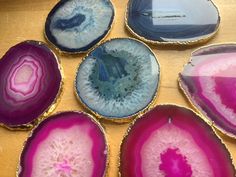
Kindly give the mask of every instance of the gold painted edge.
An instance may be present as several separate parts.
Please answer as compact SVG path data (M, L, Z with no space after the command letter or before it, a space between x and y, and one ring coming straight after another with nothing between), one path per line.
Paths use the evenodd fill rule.
M105 127L102 126L102 125L95 117L88 113L83 111L68 110L66 111L59 111L56 113L47 118L48 119L52 118L50 117L52 116L56 116L62 113L70 112L75 113L83 114L87 116L94 124L96 124L101 131L105 141L106 150L105 148L106 154L106 162L105 169L103 177L108 177L108 172L110 161L110 147L108 143L107 133L106 132ZM23 150L24 150L29 138L31 138L33 136L35 129L37 129L40 124L40 123L32 129L29 134L25 141L24 140L23 146L22 146L20 155L18 159L18 163L16 171L16 177L19 177L19 175L21 171L21 162L22 154Z
M116 8L113 2L111 1L113 0L109 0L113 8L114 16L113 14L113 19L111 23L108 27L108 30L104 37L101 39L93 46L92 47L85 51L71 52L64 51L60 49L53 43L49 40L46 34L45 27L45 25L44 26L43 34L45 39L51 47L52 46L60 55L67 56L76 56L81 54L85 54L92 51L96 48L102 43L104 42L106 38L110 35L111 31L113 28L115 22L116 14ZM51 10L59 3L61 2L57 2L53 7ZM46 19L47 20L49 13L46 18ZM45 23L46 25L46 21L45 21L44 25Z
M128 17L129 7L131 0L128 0L128 1L125 14L125 25L128 30L132 35L141 40L150 44L160 46L192 46L198 44L202 44L207 42L216 35L219 30L221 21L220 11L219 9L213 1L214 0L210 0L213 5L216 9L218 14L218 20L217 27L213 33L206 35L205 36L201 38L196 40L184 41L163 41L163 42L151 40L144 37L140 35L135 32L134 31L128 24Z
M204 121L205 121L212 125L212 126L221 132L222 134L234 139L236 139L236 135L233 134L228 132L219 126L212 120L206 115L205 111L202 110L195 101L192 100L190 94L188 93L188 89L186 90L183 88L184 84L183 84L181 79L179 75L182 73L187 65L192 62L192 57L194 53L198 51L203 49L207 49L211 47L226 45L235 45L236 48L236 42L230 42L228 43L219 43L203 46L193 51L191 54L189 62L184 65L182 70L181 71L178 76L178 84L184 95L187 99L191 106L195 109L203 116L200 117L204 119Z
M31 40L26 40L16 44L17 45L24 42L29 43L33 42L39 45L39 46L43 46L45 47L53 54L56 61L61 78L60 85L58 92L52 103L45 109L43 113L36 118L30 122L25 124L11 126L5 125L7 124L0 123L0 127L1 126L8 129L9 130L13 130L11 131L17 130L21 131L33 129L32 128L35 126L41 121L51 114L55 109L59 103L61 99L62 95L64 91L63 87L64 85L64 80L65 78L63 68L61 64L61 61L49 46L45 43L41 41ZM7 51L11 48L15 46L15 45L11 47L7 50ZM3 55L4 56L6 53Z
M185 106L179 105L175 103L161 103L163 104L158 104L149 111L151 111L157 107L162 106L174 106L178 108L185 109L192 112L193 114L194 115L200 119L198 120L202 120L202 123L204 123L208 125L209 129L211 129L213 133L219 141L223 146L228 154L229 158L229 159L234 170L234 175L236 175L236 168L233 163L233 158L231 152L230 152L228 147L223 140L217 133L213 126L211 124L201 117L201 114L198 113L193 110L192 109ZM122 177L121 166L121 162L122 146L124 142L128 136L133 127L134 126L135 126L137 120L141 119L144 115L141 115L139 116L131 122L127 129L125 134L124 135L119 147L118 162L117 167L118 165L118 176L121 177Z
M158 60L158 58L157 56L148 45L141 41L137 39L129 37L118 37L116 38L112 38L108 40L104 41L90 52L86 54L86 56L82 58L82 62L78 65L76 72L74 83L74 92L78 101L85 109L89 111L99 119L115 123L127 123L129 122L137 116L141 114L141 115L149 111L150 108L153 107L156 100L159 94L160 85L161 81L161 66ZM159 67L158 76L159 76L158 79L157 85L154 96L152 98L148 105L147 104L144 108L133 114L132 115L121 118L111 117L110 118L102 115L91 109L83 102L77 92L76 80L79 70L80 66L82 63L90 54L92 52L102 45L113 40L117 40L115 39L126 39L133 40L137 42L139 42L149 49L149 50L153 55Z

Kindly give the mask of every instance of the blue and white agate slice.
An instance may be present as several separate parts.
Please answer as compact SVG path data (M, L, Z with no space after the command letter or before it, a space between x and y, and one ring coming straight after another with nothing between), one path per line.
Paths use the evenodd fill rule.
M118 121L127 119L145 110L149 107L156 95L159 83L160 71L159 64L153 52L145 45L137 40L125 38L120 38L116 39L113 39L104 43L88 54L79 67L77 73L75 84L77 96L78 96L81 102L99 117L105 118L111 120Z
M211 0L129 0L126 16L126 24L129 30L135 35L145 41L148 42L160 44L164 43L175 44L191 44L207 40L214 35L217 31L220 23L220 19L218 10Z
M60 0L56 5L51 11L48 16L45 25L45 34L47 39L58 49L63 52L68 53L82 53L87 51L90 49L104 38L105 38L111 28L114 17L114 8L110 0Z

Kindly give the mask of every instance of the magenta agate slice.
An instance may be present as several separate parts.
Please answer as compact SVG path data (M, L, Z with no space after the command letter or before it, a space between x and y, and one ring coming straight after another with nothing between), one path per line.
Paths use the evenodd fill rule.
M20 165L18 175L18 177L70 177L101 177L105 176L107 161L107 153L108 151L103 128L89 115L81 112L63 112L46 119L35 128L25 144L20 160Z
M19 127L23 128L32 123L40 116L45 113L55 101L60 91L62 79L59 63L54 53L45 45L40 42L34 41L25 41L10 48L0 61L0 123L10 128L14 128Z
M180 75L180 85L186 94L189 99L200 112L207 118L214 123L217 128L224 132L228 135L232 137L236 137L236 91L235 93L236 85L236 44L224 44L222 45L216 45L202 48L194 52L192 55L190 63L187 64L184 69Z
M235 177L235 170L229 152L219 138L215 134L214 130L192 111L185 108L172 105L163 105L156 107L136 120L132 125L123 141L121 146L120 169L120 173L122 177L224 177Z

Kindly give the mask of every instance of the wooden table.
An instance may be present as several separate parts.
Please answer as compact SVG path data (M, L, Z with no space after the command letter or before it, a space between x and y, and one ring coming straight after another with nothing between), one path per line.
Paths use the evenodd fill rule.
M57 0L0 0L0 57L12 46L19 42L30 39L45 41L43 34L44 24L47 15L52 7L56 4ZM151 46L157 55L158 58L161 65L161 84L156 104L163 103L174 103L185 106L191 107L179 89L177 81L177 77L183 66L189 59L191 52L199 46L179 48L176 48ZM22 146L29 133L28 131L11 131L0 127L0 177L11 177L15 176L18 161ZM83 110L82 106L77 101L73 91L73 83L75 76L76 69L84 55L78 55L80 56L72 57L60 56L64 70L65 76L65 82L64 93L61 101L55 111L78 110ZM232 42L236 41L236 0L215 0L216 5L219 7L222 19L220 29L218 33L209 43L213 43ZM103 122L102 123L106 130L110 147L110 164L108 176L111 177L117 176L118 172L118 160L119 146L126 130L129 124L114 124ZM124 26L124 17L127 0L113 0L116 11L115 21L111 32L107 39L118 37L132 37L127 31ZM225 137L223 137L224 142L227 144L236 164L236 141ZM214 151L214 147L212 147L212 151Z

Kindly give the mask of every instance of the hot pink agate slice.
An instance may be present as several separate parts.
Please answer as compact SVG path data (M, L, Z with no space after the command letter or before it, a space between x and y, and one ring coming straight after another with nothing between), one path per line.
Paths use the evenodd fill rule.
M56 57L52 51L46 46L40 42L34 41L26 41L16 45L9 49L0 61L0 123L5 125L8 127L16 127L24 125L31 123L47 110L55 100L59 92L61 84L62 78L59 65Z
M180 75L180 85L188 97L190 101L194 104L203 115L213 122L214 122L215 126L230 136L235 137L236 135L236 91L236 45L232 44L225 44L223 45L218 45L202 48L196 51L192 55L191 62L186 65L183 71Z
M53 116L43 121L38 127L33 130L32 134L28 139L21 154L20 165L18 176L21 177L103 177L105 174L107 162L107 147L104 132L100 125L90 116L84 113L74 112L64 112Z
M120 171L122 177L227 177L234 177L236 173L229 153L226 148L215 134L209 125L204 122L203 120L190 110L180 107L172 105L164 105L162 106L158 106L135 121L135 122L129 130L128 135L125 137L121 146Z

